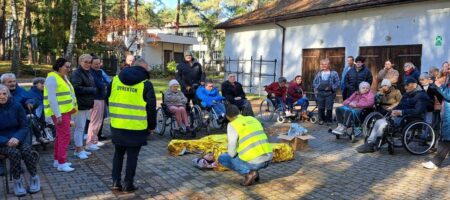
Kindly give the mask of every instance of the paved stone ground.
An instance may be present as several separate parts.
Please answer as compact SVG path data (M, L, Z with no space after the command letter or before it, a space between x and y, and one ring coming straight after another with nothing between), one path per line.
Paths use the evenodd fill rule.
M261 182L251 187L242 187L238 184L243 178L231 171L225 172L203 171L196 168L190 162L196 155L188 155L180 157L171 157L167 151L167 145L170 140L168 134L163 137L155 136L141 151L136 178L136 184L141 188L134 194L112 193L109 188L112 182L110 176L112 164L112 157L114 149L111 143L107 143L100 151L96 152L87 161L79 161L70 156L69 161L73 163L76 170L70 173L57 172L52 166L52 146L46 151L41 151L41 157L39 165L39 173L42 179L42 192L20 199L183 199L361 199L450 199L450 160L445 161L443 169L432 171L421 168L420 163L429 159L433 155L419 156L414 156L401 149L396 149L396 155L388 155L386 148L372 154L359 154L353 149L362 142L352 144L346 139L337 140L327 132L325 127L306 123L305 125L316 138L310 142L310 150L303 152L297 152L295 160L287 162L272 164L267 169L261 170ZM11 194L6 195L3 186L0 190L0 199L18 199ZM1 180L3 185L3 176Z

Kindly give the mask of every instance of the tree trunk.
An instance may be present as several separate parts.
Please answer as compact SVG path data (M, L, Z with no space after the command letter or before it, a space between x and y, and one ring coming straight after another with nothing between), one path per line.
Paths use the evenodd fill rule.
M15 76L20 76L21 57L20 53L21 49L19 30L18 23L18 19L15 0L11 0L11 6L12 20L13 38L14 42L11 61L11 71L17 75Z
M105 21L105 0L100 0L100 25L103 25Z
M0 20L0 41L1 39L0 46L0 51L1 59L4 60L5 60L6 48L6 33L5 35L6 29L6 1L8 0L2 0L1 3L1 12L2 12Z
M177 5L176 20L175 24L176 28L175 33L177 36L179 29L179 23L180 7L180 0L177 1Z
M78 0L73 0L72 11L72 16L70 30L69 42L67 48L65 57L66 59L71 61L73 56L73 50L75 41L77 22L78 11L78 7L79 3Z
M128 14L129 6L129 0L125 0L124 3L124 18L127 23L129 19L129 12ZM125 32L125 37L124 39L128 37L129 35L129 27L128 25L124 27L126 28Z
M137 24L138 21L138 12L139 0L135 0L135 14L134 12L135 16L135 20Z
M24 11L25 11L24 14L25 28L24 26L25 32L25 36L26 37L22 38L22 43L26 43L28 54L28 64L30 64L34 63L33 56L31 32L31 19L30 8L30 4L29 0L25 0Z

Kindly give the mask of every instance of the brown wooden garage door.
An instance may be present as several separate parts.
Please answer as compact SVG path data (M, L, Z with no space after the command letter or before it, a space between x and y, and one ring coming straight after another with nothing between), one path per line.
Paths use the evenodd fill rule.
M421 65L422 45L403 45L399 46L380 46L360 47L360 55L366 58L365 64L370 68L374 78L374 81L371 88L375 91L379 81L376 80L376 76L379 70L381 70L384 66L384 62L389 59L394 64L394 68L398 70L400 74L399 83L402 83L402 78L404 74L403 68L404 62L412 62L420 71Z
M308 94L308 98L313 98L312 93L313 95L313 87L312 83L315 75L320 69L320 60L326 58L330 59L330 68L336 71L341 74L344 67L345 57L345 50L344 46L339 48L332 48L310 49L303 49L302 77L303 77L304 88Z

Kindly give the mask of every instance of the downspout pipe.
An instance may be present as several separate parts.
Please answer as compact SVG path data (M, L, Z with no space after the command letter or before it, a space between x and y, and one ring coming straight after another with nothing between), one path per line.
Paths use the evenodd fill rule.
M281 50L281 54L280 71L280 76L283 76L284 66L284 57L285 41L285 37L286 27L285 27L277 22L275 22L275 25L279 26L282 30L282 39Z

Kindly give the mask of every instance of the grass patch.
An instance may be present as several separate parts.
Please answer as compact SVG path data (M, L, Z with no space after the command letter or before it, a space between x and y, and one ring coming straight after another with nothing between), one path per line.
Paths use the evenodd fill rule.
M21 76L18 78L24 78L41 77L45 77L49 71L53 70L51 65L43 64L27 65L25 64L20 67ZM11 61L0 61L0 74L11 72Z

